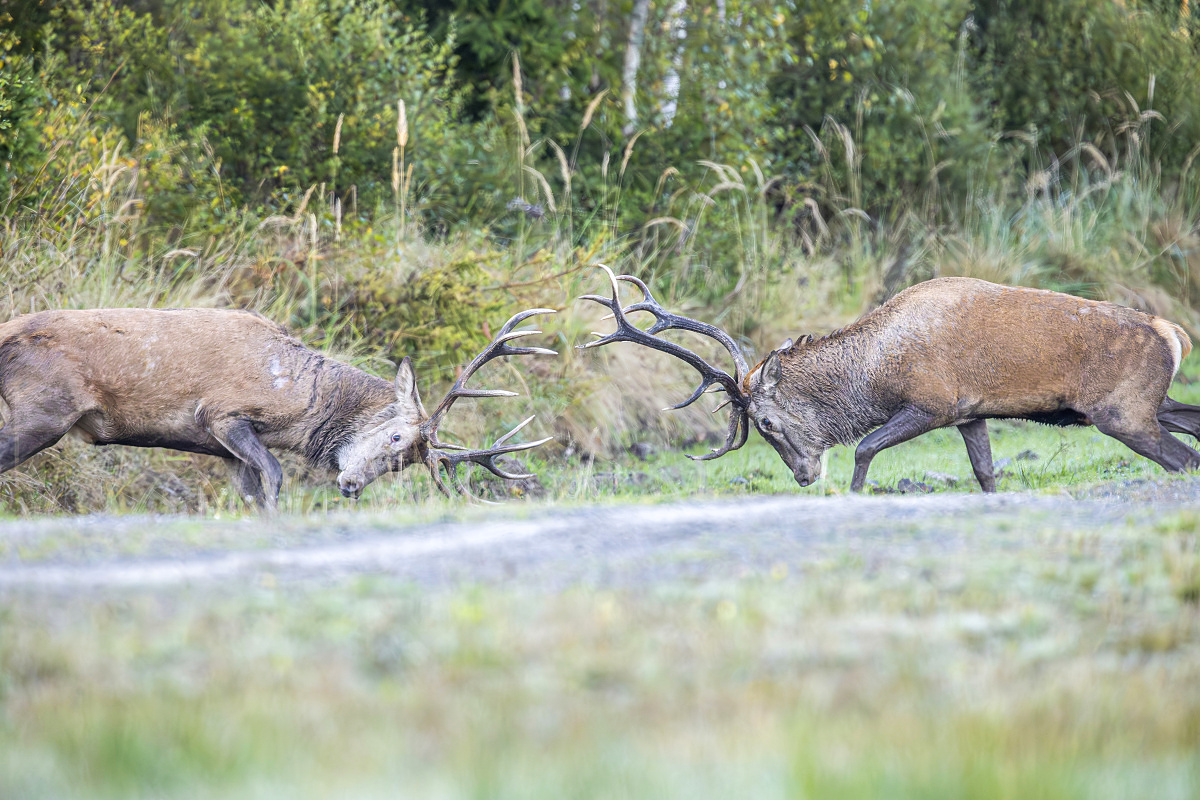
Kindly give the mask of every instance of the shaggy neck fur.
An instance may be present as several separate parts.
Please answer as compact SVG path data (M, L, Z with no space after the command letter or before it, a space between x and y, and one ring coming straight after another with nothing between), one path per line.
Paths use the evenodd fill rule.
M817 339L804 335L788 349L779 351L782 376L774 391L776 402L785 407L803 405L809 412L805 417L814 420L822 445L853 444L885 421L880 410L888 405L877 380L883 369L884 359L876 329L883 321L877 312L856 323Z
M313 387L314 402L310 407L314 422L303 453L307 461L316 466L339 469L339 452L358 434L370 429L390 416L390 408L396 401L395 389L392 383L343 364L327 360L316 377Z

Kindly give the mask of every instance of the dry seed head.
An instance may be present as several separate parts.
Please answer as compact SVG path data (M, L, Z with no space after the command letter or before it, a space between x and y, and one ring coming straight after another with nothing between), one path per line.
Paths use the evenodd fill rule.
M679 170L674 167L667 167L659 177L656 184L654 196L658 197L662 190L664 183L670 176L679 174Z
M571 182L570 177L570 170L568 162L564 152L560 146L552 140L547 140L547 143L554 152L560 167L560 173L564 186L569 187Z
M312 184L307 190L295 214L295 220L298 222L301 218L306 208L308 202L311 196L317 188L316 184Z
M400 173L399 164L400 146L393 149L392 174L391 182L394 193L398 193L400 189Z
M711 198L722 192L735 189L738 190L745 191L745 188L743 184L739 182L729 181L724 181L714 186L706 195Z
M686 225L676 217L666 216L652 219L645 223L644 228L648 229L648 228L663 224L668 224L673 225L682 230L686 230Z
M518 127L520 135L520 140L525 147L529 147L531 142L523 115L519 107L518 109L514 109L514 114Z
M1111 179L1113 172L1108 160L1099 149L1089 142L1085 142L1080 147L1081 151L1091 157L1093 163L1105 172L1106 176Z
M401 98L398 102L397 135L398 148L405 148L407 144L409 135L405 102Z
M644 130L637 132L629 141L625 147L622 161L619 173L619 177L623 177L628 163L630 159L634 145L639 137L644 133Z
M556 207L555 200L548 182L544 175L539 171L528 165L523 165L523 169L534 176L541 188L546 200L548 209L552 213L556 213Z
M337 155L339 151L341 134L344 117L344 113L341 113L338 118L335 127L332 150L334 155Z
M516 106L519 111L523 110L523 89L520 66L519 55L515 50L513 53L513 72L514 90Z
M810 212L813 218L817 224L818 230L821 236L828 235L829 230L821 212L818 204L811 196L804 199L804 205Z
M580 127L580 131L585 130L590 124L593 116L597 108L609 90L604 89L591 101L587 107L582 121Z

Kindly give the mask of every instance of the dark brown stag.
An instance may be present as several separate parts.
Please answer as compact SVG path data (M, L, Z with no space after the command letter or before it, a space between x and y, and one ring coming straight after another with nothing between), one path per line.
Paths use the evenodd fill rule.
M963 437L976 476L984 492L996 490L986 419L1023 419L1055 425L1092 425L1172 472L1200 467L1200 453L1171 435L1178 432L1200 438L1200 407L1172 401L1166 394L1181 361L1191 349L1190 339L1180 326L1137 310L1049 291L1003 286L968 278L938 278L907 289L851 325L818 339L807 336L785 343L751 369L732 337L714 326L665 312L641 280L603 268L611 283L612 297L585 296L612 309L618 329L582 347L597 347L620 341L634 342L678 357L699 371L702 382L690 398L672 408L688 406L713 386L725 392L732 410L725 445L698 459L713 459L745 444L751 422L783 458L802 487L820 477L822 453L835 444L857 444L851 490L862 490L871 461L878 452L935 429L955 425ZM710 365L697 354L656 335L670 329L687 330L717 339L731 354L737 367L733 376ZM644 293L642 301L621 308L618 281L632 283ZM644 331L626 318L639 311L652 313L656 322Z
M556 353L541 347L512 347L512 341L541 331L515 328L527 318L554 311L534 308L515 315L467 367L431 415L423 408L410 358L402 360L393 384L309 349L277 325L252 312L208 309L104 309L49 311L18 317L0 326L0 393L8 412L0 432L0 472L11 469L72 431L90 443L169 448L223 457L229 463L239 495L267 511L276 507L283 471L269 448L299 453L313 466L339 470L338 485L343 495L357 497L368 484L385 473L424 462L441 492L450 493L438 470L444 470L457 491L465 493L456 466L473 462L506 479L533 477L505 472L495 461L498 456L535 447L549 440L512 444L506 442L534 418L527 419L486 449L473 450L439 441L438 427L459 398L516 396L513 392L467 388L466 382L481 366L498 357Z

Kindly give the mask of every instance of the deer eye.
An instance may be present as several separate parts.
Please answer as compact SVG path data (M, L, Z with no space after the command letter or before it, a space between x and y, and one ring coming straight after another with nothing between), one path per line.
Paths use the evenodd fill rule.
M398 443L402 440L403 436L401 433L395 433L391 435L391 443Z
M773 423L769 418L763 417L760 421L760 425L762 429L767 430L773 430Z

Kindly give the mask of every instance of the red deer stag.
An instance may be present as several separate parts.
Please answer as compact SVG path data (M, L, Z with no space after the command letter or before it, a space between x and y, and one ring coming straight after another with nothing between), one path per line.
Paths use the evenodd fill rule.
M1192 343L1182 328L1161 318L1120 306L1042 290L1008 287L968 278L938 278L910 287L850 325L821 338L804 337L786 343L750 369L734 339L717 327L664 311L640 279L614 273L602 265L610 280L613 297L584 296L610 308L618 329L582 347L597 347L624 340L669 353L700 371L701 383L692 396L672 409L688 406L713 386L725 391L732 409L725 445L697 460L716 458L746 443L751 421L787 464L801 487L811 485L821 474L821 455L834 444L857 444L851 490L862 491L872 459L878 452L938 428L956 426L964 439L974 472L984 492L996 491L986 419L1023 419L1055 425L1091 425L1172 472L1200 467L1200 454L1170 434L1174 432L1200 438L1200 408L1170 400L1166 391ZM656 335L674 328L715 338L730 352L737 368L734 376L712 366L690 350ZM617 280L632 283L644 293L642 301L621 308ZM649 329L639 330L626 316L639 310L651 313L657 319Z
M535 447L550 439L518 444L505 444L534 417L526 420L485 450L471 450L438 440L438 426L458 398L516 396L513 392L466 388L466 382L482 365L498 357L557 353L540 347L512 347L509 342L541 331L514 328L528 317L555 312L536 308L514 315L464 371L432 414L425 413L409 357L401 361L394 384L309 349L279 326L250 311L204 309L109 309L50 311L20 316L0 326L0 395L10 411L0 432L0 472L9 470L73 431L90 443L169 448L218 456L228 462L239 494L268 512L276 507L283 470L267 448L298 452L313 466L339 470L338 484L343 496L356 497L378 476L421 462L429 468L440 491L450 494L438 471L444 469L459 493L467 492L458 479L457 464L471 461L508 480L533 476L507 473L494 462L498 456Z

